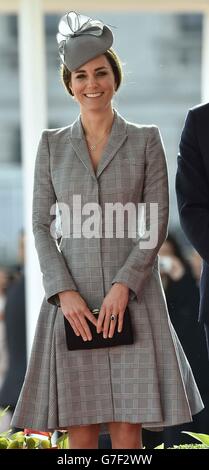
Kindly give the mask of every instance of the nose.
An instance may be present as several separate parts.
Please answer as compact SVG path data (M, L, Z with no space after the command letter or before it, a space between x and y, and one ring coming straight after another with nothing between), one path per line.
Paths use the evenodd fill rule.
M88 79L88 86L91 87L96 87L97 85L97 81L96 77L92 75L93 76L89 76Z

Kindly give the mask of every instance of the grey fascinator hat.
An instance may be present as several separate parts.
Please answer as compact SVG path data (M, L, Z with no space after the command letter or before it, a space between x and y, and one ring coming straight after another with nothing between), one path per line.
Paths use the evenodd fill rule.
M62 63L65 64L69 71L72 72L87 62L104 53L112 46L113 40L113 35L111 29L98 20L94 20L86 16L77 13L72 11L63 16L60 21L58 27L57 41L58 43L59 53Z

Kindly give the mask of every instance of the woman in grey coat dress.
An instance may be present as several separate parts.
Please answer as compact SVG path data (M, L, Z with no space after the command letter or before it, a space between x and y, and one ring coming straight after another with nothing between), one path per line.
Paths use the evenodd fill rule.
M141 426L154 429L191 421L192 415L200 411L203 407L191 370L169 320L158 270L157 253L166 236L168 212L168 194L166 165L163 147L157 127L137 125L126 121L112 108L112 99L121 82L121 68L118 58L111 48L113 37L110 29L100 22L70 12L60 20L58 39L64 85L80 106L80 115L73 124L64 128L44 131L39 146L35 172L33 218L34 235L42 272L46 297L43 302L37 326L32 353L25 381L12 423L16 426L45 430L69 428L71 448L96 448L100 426L103 422L110 431L113 448L139 448L141 444ZM113 336L116 328L122 331L124 314L128 304L134 331L134 344L106 348L71 351L67 350L63 316L67 318L76 335L81 336L84 342L92 341L88 321L93 324L98 333L102 331L104 338ZM142 202L147 205L156 204L153 217L150 210L146 210L151 235L148 241L140 239L139 219L134 231L125 210L122 223L121 209L136 208ZM58 244L53 237L55 204L62 210L62 237ZM116 225L112 225L106 209L116 204ZM73 224L66 211L66 207L73 208ZM100 307L98 321L92 313L92 309ZM99 213L99 224L94 223Z

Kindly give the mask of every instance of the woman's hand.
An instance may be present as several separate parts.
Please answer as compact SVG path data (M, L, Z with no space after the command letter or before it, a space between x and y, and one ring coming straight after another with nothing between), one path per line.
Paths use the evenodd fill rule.
M77 291L68 290L70 291L64 291L59 293L60 304L62 312L69 322L77 336L82 336L83 341L91 340L92 338L91 332L86 319L87 318L97 327L97 321L95 317L89 309L87 305L83 299Z
M160 257L160 272L162 276L167 277L167 276L174 281L178 281L184 276L185 272L185 268L181 260L181 259L176 256L172 255L168 256Z
M103 338L108 338L106 337L112 338L114 334L116 323L118 323L117 328L120 333L123 327L123 323L124 313L128 303L129 297L129 289L126 285L119 283L115 283L110 290L104 299L102 304L97 322L97 332L99 333L103 330ZM110 319L112 314L116 319Z
M170 278L174 281L178 281L184 276L185 272L185 268L182 262L179 258L175 256L171 256L172 264L169 273Z

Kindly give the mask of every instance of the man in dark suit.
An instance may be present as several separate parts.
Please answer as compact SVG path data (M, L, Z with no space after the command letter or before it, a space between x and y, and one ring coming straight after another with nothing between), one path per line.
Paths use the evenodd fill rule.
M178 158L178 166L176 180L176 185L177 199L181 225L188 239L203 259L203 266L200 283L200 301L199 320L204 324L205 328L208 351L209 354L209 104L204 104L196 107L190 110L187 116L180 143L180 150Z

